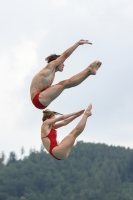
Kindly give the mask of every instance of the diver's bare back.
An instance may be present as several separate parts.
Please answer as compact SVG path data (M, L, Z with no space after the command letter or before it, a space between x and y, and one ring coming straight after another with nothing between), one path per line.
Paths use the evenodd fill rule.
M31 100L33 100L33 99L36 94L36 93L41 92L52 85L55 75L55 69L51 68L53 69L47 68L47 66L45 67L37 74L36 74L32 80L30 88Z

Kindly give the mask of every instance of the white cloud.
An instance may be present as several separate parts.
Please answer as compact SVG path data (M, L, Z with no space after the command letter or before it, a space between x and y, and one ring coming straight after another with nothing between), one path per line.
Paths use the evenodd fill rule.
M10 49L0 55L1 72L1 76L0 83L5 86L5 87L1 89L4 91L6 86L7 89L8 87L9 91L10 91L20 87L24 84L24 80L26 76L30 73L31 69L37 65L37 56L36 52L37 44L33 41L22 41L21 44L14 46Z
M88 15L88 10L86 6L84 5L75 5L74 8L74 14L75 14L81 17L84 17ZM86 22L85 21L85 23L86 23Z
M0 107L1 112L0 115L1 127L1 131L0 135L1 135L5 138L9 136L12 129L13 130L14 129L15 134L18 134L18 130L14 128L17 127L16 123L19 119L24 110L24 105L28 98L29 100L30 98L30 93L28 97L26 97L22 96L23 87L25 87L25 83L26 77L28 77L34 69L35 70L38 66L38 62L37 49L39 44L41 40L45 35L44 32L37 32L35 40L31 40L25 39L21 41L21 43L16 45L11 48L0 54L0 64L1 68L0 79L1 90ZM29 84L27 87L29 93L29 86L30 88ZM5 133L7 134L2 134Z
M60 6L66 6L68 4L68 0L53 0L52 3Z
M133 99L132 90L133 81L132 76L132 60L133 42L132 38L133 30L132 26L133 14L132 10L133 6L132 0L84 1L75 0L71 1L63 0L55 0L45 1L47 0L19 1L13 0L7 5L5 0L0 8L1 12L0 24L2 28L0 34L0 66L1 70L0 77L1 92L0 105L1 134L0 132L1 141L0 148L5 151L18 150L19 146L26 146L26 148L33 146L38 147L41 142L40 137L41 111L34 108L30 101L29 87L32 78L45 64L44 58L51 53L61 53L81 38L88 39L93 42L93 46L85 46L79 47L76 51L65 63L65 69L63 73L57 75L54 82L56 83L63 79L68 78L84 69L88 64L94 60L99 59L103 62L102 67L99 71L97 77L91 77L79 86L75 88L64 91L50 106L51 109L65 113L84 108L91 102L93 105L93 117L88 121L87 130L79 137L85 141L90 141L92 132L92 139L98 142L106 141L108 144L110 140L115 144L116 135L120 145L124 144L124 140L119 140L121 133L125 138L124 128L130 133L133 131L131 125L133 120L132 103ZM63 128L59 131L59 138L64 137L74 127L72 122L71 126ZM132 140L131 134L129 139L125 140L125 146Z
M133 1L131 4L127 5L124 6L122 12L122 13L124 16L125 17L129 20L132 21L133 19Z
M69 2L69 0L52 0L48 1L40 0L39 1L46 6L50 6L49 8L50 12L53 8L55 8L53 9L63 7L67 5ZM50 9L51 7L51 10Z

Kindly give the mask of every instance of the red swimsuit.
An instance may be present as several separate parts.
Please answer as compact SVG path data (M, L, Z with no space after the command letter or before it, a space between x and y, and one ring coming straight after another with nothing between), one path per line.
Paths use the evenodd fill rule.
M52 128L50 132L47 136L43 137L42 138L42 139L48 137L50 141L50 147L49 152L55 159L60 160L62 160L57 158L53 155L52 150L53 148L57 146L58 146L56 139L57 136L56 131L56 130Z
M32 102L36 108L41 109L45 109L47 106L42 105L39 100L39 98L40 92L38 92L34 97L32 101Z

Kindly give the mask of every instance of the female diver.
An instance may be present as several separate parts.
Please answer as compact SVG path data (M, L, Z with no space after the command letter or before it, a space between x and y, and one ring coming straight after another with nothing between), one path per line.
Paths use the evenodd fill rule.
M42 119L43 123L41 129L41 136L42 142L47 151L56 159L59 160L63 160L67 158L74 144L76 138L81 134L85 127L86 123L88 117L92 115L91 111L92 107L91 103L86 110L82 110L77 112L62 115L58 113L53 111L48 110L44 110L43 113L43 117ZM62 140L60 144L57 144L56 137L56 130L54 129L57 129L68 124L81 115L83 114L83 116L80 121L74 129ZM56 117L54 116L56 115L60 115L62 116Z

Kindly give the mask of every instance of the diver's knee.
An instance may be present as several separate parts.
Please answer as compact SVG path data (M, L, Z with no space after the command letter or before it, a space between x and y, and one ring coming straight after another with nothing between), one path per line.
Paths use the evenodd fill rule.
M68 80L62 80L64 81L60 81L58 84L62 86L64 88L67 86L68 82Z
M69 153L65 154L62 154L61 156L61 160L64 160L68 157Z

